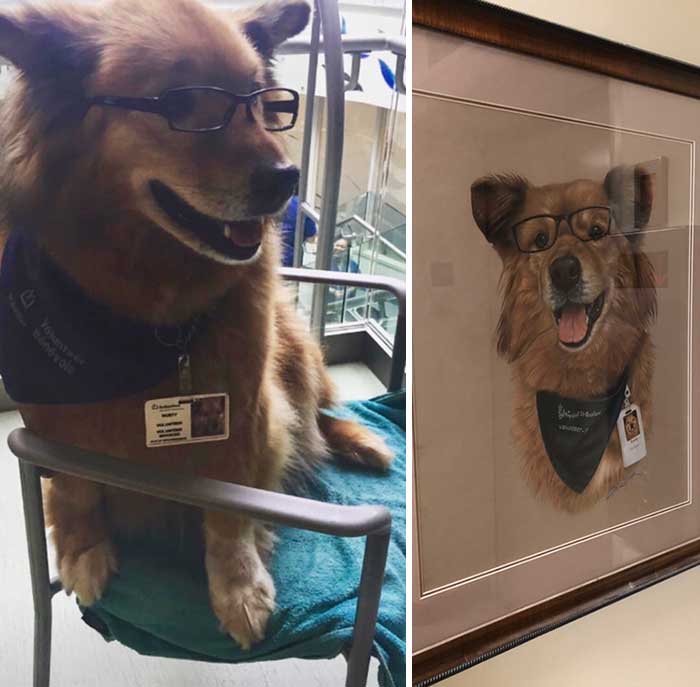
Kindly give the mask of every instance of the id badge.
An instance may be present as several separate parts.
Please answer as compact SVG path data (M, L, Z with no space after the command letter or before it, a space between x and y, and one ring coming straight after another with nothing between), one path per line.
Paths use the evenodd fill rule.
M150 448L170 445L198 443L225 440L229 438L229 395L225 393L217 394L192 395L148 400L145 405L146 446Z
M641 412L639 408L636 404L631 404L621 410L617 422L617 426L621 447L624 467L628 467L641 460L646 456L646 444Z

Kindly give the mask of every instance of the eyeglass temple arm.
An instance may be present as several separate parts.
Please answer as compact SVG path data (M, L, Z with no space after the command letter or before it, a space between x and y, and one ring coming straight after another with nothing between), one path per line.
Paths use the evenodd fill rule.
M283 101L269 101L265 102L265 109L271 112L288 113L294 114L298 109L298 101L292 100Z
M140 111L149 113L162 114L162 107L159 97L147 98L137 98L113 96L99 96L89 99L88 106L97 105L127 109Z

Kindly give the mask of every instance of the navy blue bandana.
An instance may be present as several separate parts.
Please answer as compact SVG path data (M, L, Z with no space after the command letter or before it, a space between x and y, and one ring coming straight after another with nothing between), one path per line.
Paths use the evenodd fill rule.
M626 370L619 385L610 396L598 399L584 400L567 398L550 391L538 391L536 397L538 416L541 434L546 451L553 466L560 478L569 488L578 493L582 493L596 472L617 421L624 402L628 376Z
M135 394L154 386L169 376L178 373L178 359L188 344L194 331L194 323L187 323L179 327L157 327L117 315L109 308L92 300L78 284L52 261L24 231L12 231L6 244L0 269L0 372L8 395L18 403L47 404L99 402Z

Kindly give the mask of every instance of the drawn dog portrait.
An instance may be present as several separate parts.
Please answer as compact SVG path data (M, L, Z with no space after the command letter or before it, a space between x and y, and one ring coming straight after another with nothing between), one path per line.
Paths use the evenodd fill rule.
M654 190L639 167L616 167L602 179L582 179L536 186L517 174L495 174L477 179L471 186L472 213L478 227L502 259L502 304L497 330L497 351L511 366L514 392L511 435L522 462L523 476L536 496L561 509L573 512L589 508L623 484L634 468L624 467L616 424L626 396L638 405L647 433L652 425L651 392L654 358L650 332L656 313L656 292L653 265L642 250L643 232L651 213ZM636 428L624 423L629 436Z

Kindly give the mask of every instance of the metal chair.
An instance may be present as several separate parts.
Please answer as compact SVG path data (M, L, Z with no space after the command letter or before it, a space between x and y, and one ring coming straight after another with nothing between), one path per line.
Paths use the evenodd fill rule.
M8 439L9 448L18 458L29 555L35 618L33 687L49 687L50 677L52 621L52 597L62 589L60 580L50 578L40 478L59 472L108 485L203 508L235 512L270 523L344 537L367 537L351 646L347 658L346 687L365 687L367 678L391 531L391 515L386 508L373 506L343 506L202 478L160 470L45 440L25 428L13 430ZM402 387L406 346L406 302L404 285L397 280L364 275L288 268L282 270L283 276L293 281L354 286L389 291L398 298L399 310L388 391L396 391Z

